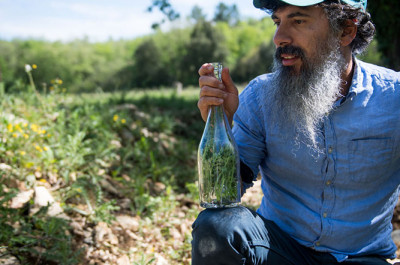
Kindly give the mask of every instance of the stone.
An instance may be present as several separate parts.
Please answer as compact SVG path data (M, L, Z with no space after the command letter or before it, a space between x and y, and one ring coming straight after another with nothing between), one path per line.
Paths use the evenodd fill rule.
M108 192L113 195L120 195L120 193L110 182L103 178L103 179L100 180L100 184L102 188Z
M132 203L131 199L127 198L123 198L123 199L118 200L118 204L122 210L123 209L130 210L130 209L132 205Z
M119 265L129 265L131 264L128 256L126 255L122 255L122 256L118 258L117 263Z
M397 246L400 246L400 230L394 230L391 234L392 239Z
M5 255L7 256L2 256L0 259L0 265L19 265L21 264L16 257L9 255Z
M41 207L45 207L49 204L50 206L47 213L49 216L62 218L66 219L70 218L64 214L63 210L58 202L56 202L52 195L50 193L45 187L40 186L34 188L34 204L32 209L31 210L31 214L33 214L37 212Z
M10 207L15 209L19 209L21 208L33 198L34 190L29 190L27 191L19 192L16 196L12 198Z
M118 239L113 233L111 229L107 224L103 222L100 222L96 225L95 230L95 240L98 245L100 245L105 242L107 242L112 245L118 245Z
M116 221L123 229L127 230L131 230L135 232L139 230L139 223L137 219L133 217L125 215L120 215L116 217Z

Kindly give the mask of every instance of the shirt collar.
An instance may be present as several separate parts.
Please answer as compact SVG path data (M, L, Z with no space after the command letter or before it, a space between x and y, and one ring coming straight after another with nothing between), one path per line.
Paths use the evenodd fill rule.
M362 84L362 79L361 81L362 75L362 71L360 65L360 61L354 57L353 56L354 66L355 68L353 74L352 83L349 89L349 92L347 96L351 98L355 96L363 90L363 87L360 85L358 84Z

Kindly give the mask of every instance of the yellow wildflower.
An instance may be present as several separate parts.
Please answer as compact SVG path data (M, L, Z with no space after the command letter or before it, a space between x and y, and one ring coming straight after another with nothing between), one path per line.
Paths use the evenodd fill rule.
M38 132L40 127L39 126L35 124L31 124L31 126L30 126L32 130L32 131L37 132Z
M57 83L61 85L63 82L61 79L56 80L59 81Z
M44 151L48 151L50 149L48 147L44 146L43 149Z
M26 153L25 151L20 151L20 153L19 151L20 155L24 156Z
M41 130L40 132L41 134L45 134L46 132L46 130Z
M55 89L53 88L55 87L51 86L48 88L52 91Z
M17 133L13 133L12 136L13 138L17 138L18 136L18 134Z
M119 116L118 115L114 115L113 118L114 121L116 122L119 118Z
M127 123L126 122L126 119L122 119L121 122L123 124Z
M40 146L36 145L35 144L35 149L40 152L44 151L43 150Z
M13 132L13 125L9 123L7 126L7 128L10 133Z
M23 131L20 125L21 124L16 124L15 126L15 130L16 130L22 133Z
M29 137L29 135L25 133L24 135L23 133L23 137L26 139L30 138Z
M26 123L24 123L23 126L25 128L29 125Z
M27 162L25 165L26 168L30 168L35 164L32 162Z
M32 67L33 69L37 69L37 65L35 64L33 64Z
M40 179L39 181L43 183L46 183L47 182L46 179Z

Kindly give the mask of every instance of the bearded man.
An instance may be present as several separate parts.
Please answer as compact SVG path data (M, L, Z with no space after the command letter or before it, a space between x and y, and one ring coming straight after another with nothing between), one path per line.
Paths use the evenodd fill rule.
M200 98L197 104L205 121L210 105L223 105L229 121L233 122L233 133L239 149L243 191L250 187L260 173L262 180L263 199L257 213L243 206L219 209L207 209L201 212L193 225L192 265L235 264L389 264L385 259L394 258L396 247L391 238L391 218L399 196L400 172L400 74L385 68L365 63L355 58L372 40L375 29L366 10L366 0L253 0L254 6L270 13L276 27L274 38L276 53L273 72L258 77L251 81L239 96L228 69L223 69L221 83L214 76L211 64L204 64L199 71Z

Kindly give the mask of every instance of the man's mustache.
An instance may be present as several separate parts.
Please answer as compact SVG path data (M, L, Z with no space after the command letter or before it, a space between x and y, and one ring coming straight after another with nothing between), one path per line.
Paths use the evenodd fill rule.
M296 56L302 59L306 58L305 57L304 51L299 47L291 45L286 45L288 46L278 47L276 50L275 54L275 58L280 62L282 61L282 54L288 54Z

